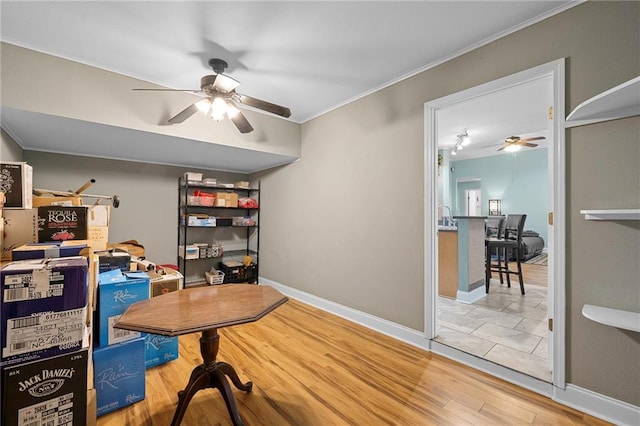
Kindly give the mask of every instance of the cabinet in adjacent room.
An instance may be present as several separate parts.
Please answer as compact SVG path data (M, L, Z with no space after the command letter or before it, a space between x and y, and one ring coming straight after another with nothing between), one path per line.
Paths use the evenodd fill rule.
M178 266L184 277L185 288L198 286L240 282L257 283L258 275L260 185L258 181L252 188L244 184L231 186L217 183L213 178L199 181L188 180L184 177L179 180L178 219Z

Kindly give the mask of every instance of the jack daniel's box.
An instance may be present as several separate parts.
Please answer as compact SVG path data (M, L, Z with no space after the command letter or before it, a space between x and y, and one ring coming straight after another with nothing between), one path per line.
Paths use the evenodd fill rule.
M88 223L87 221L88 207L68 206L42 206L38 208L38 242L62 241L71 240L86 240L88 235Z
M2 368L2 419L1 424L6 426L29 425L86 425L87 372L88 352L86 349L81 351L28 363Z

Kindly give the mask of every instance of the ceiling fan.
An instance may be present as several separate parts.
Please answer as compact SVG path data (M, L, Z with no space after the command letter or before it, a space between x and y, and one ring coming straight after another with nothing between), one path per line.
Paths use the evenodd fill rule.
M512 152L516 151L520 149L524 146L533 148L539 145L537 144L528 142L536 140L542 140L546 138L543 136L528 138L521 138L518 136L511 136L506 138L503 145L497 150L500 151L505 150L508 152Z
M200 83L200 90L162 89L132 89L142 91L176 91L198 93L204 98L192 104L168 120L170 124L181 123L199 111L219 122L226 117L230 119L241 133L248 133L254 130L249 122L235 104L242 104L287 118L291 115L291 109L239 93L235 89L241 84L236 80L224 74L224 70L228 67L227 61L219 59L211 59L208 63L215 74L203 76Z

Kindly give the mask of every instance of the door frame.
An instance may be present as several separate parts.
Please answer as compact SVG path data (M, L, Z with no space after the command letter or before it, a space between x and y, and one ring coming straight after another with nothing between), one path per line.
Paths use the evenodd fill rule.
M553 320L553 334L549 342L552 368L552 386L564 390L566 385L565 370L565 330L566 326L565 311L566 295L565 270L566 238L565 131L565 58L556 60L437 99L425 103L424 118L424 188L424 254L425 334L429 349L460 361L527 388L549 393L553 391L543 384L532 382L527 376L505 368L496 367L489 362L435 342L437 313L436 309L438 268L437 231L437 142L436 116L438 109L500 90L543 78L551 77L553 89L552 131L553 135L549 151L549 211L553 216L553 222L549 228L548 244L549 258L548 274L549 290L553 295L553 306L548 306L549 318Z

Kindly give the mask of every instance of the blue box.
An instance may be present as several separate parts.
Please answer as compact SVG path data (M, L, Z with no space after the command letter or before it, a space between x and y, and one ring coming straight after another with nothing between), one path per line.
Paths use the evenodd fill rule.
M2 368L2 393L3 397L0 424L6 426L31 425L85 425L86 421L87 399L87 383L88 349L78 352Z
M71 241L67 242L35 243L26 244L17 248L12 250L12 261L22 260L48 258L54 258L78 256L83 249L87 248L87 244L76 241Z
M93 353L94 371L94 386L96 390L97 406L97 415L100 416L145 399L145 347L144 338L139 338L134 340L95 349Z
M70 257L66 258L44 259L8 263L0 272L1 294L0 330L2 349L1 365L7 365L27 362L59 355L80 350L86 325L86 309L88 297L88 268L87 259L83 257Z
M149 333L145 335L145 359L146 368L150 368L177 359L179 354L178 347L178 336L171 337Z
M138 332L114 328L113 326L130 305L149 298L149 276L143 272L137 272L124 274L118 269L99 274L98 283L98 295L96 315L96 325L94 329L97 335L93 342L96 348L123 342L140 337L144 334Z

